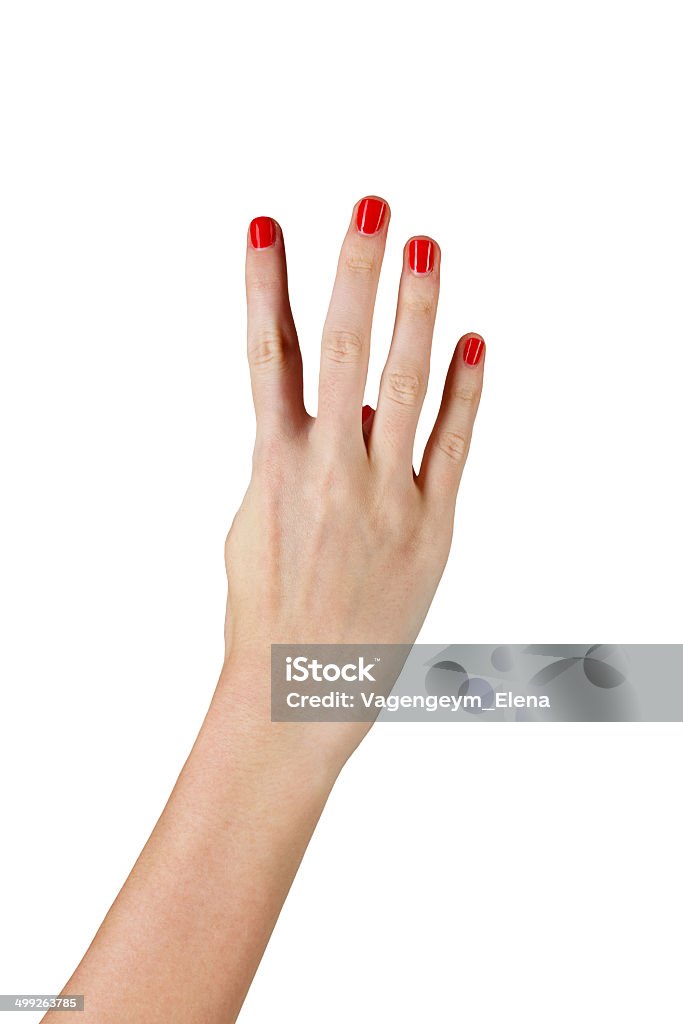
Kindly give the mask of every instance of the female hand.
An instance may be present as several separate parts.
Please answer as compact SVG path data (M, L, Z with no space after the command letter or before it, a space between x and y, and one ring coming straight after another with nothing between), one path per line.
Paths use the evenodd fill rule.
M307 414L303 403L302 360L288 295L284 238L279 224L265 216L251 222L247 244L248 355L257 423L252 479L225 543L229 598L226 626L226 677L232 680L233 693L268 719L270 645L276 643L412 643L417 636L446 563L451 542L454 506L482 387L485 342L478 334L465 334L456 347L444 387L442 404L417 475L413 469L413 450L418 419L426 391L440 277L440 250L430 237L410 238L404 248L395 324L375 412L363 405L374 304L390 218L388 203L370 195L356 204L341 250L336 279L322 335L317 419ZM322 731L344 758L365 730L358 728ZM240 680L253 676L239 667L262 664L264 687L240 689Z
M369 726L362 723L270 722L270 646L274 643L413 643L442 573L450 545L454 504L481 390L484 344L479 335L467 334L458 344L447 376L442 403L417 476L412 469L412 454L416 425L425 392L439 284L439 248L430 238L412 238L405 247L395 327L375 413L364 418L361 411L368 360L372 314L389 218L387 203L369 196L357 205L344 242L322 341L318 418L312 420L303 406L301 358L288 299L282 231L269 217L252 221L247 255L248 349L258 423L252 480L225 544L229 589L225 664L209 711L165 809L129 877L63 994L86 993L85 1013L60 1013L61 1024L81 1016L80 1024L143 1020L148 1024L223 1024L236 1018L309 839L342 764Z

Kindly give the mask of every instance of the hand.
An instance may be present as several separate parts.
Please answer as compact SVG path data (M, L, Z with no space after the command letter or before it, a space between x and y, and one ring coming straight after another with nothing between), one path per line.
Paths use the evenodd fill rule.
M412 469L412 452L417 420L425 392L439 283L439 249L429 238L412 238L406 246L394 335L382 381L377 412L363 419L361 409L368 359L371 320L389 216L387 204L371 196L357 204L342 250L335 288L323 332L318 417L314 421L303 408L301 360L287 294L284 248L280 227L265 217L252 222L247 256L248 346L258 423L253 476L226 543L229 590L225 667L201 730L164 811L133 870L63 994L86 992L86 1014L59 1014L62 1024L78 1016L103 1024L125 1020L214 1024L235 1020L307 844L341 765L369 726L365 723L271 723L269 704L270 644L277 642L412 643L426 614L449 552L455 499L481 389L484 345L479 335L466 335L458 344L448 373L442 404L417 476Z
M405 246L393 338L382 377L377 411L362 406L368 365L372 317L390 215L388 204L374 196L357 203L342 247L335 284L322 336L317 419L307 414L303 402L302 361L288 296L284 242L281 227L267 216L251 223L247 247L248 353L257 423L252 479L225 543L230 596L226 624L226 676L240 680L239 665L262 664L267 677L271 643L412 643L417 636L446 563L451 542L454 506L482 387L485 342L470 332L458 342L447 377L440 410L417 475L412 462L416 428L426 389L440 278L439 246L428 237L411 238ZM266 702L265 691L243 694L247 700Z

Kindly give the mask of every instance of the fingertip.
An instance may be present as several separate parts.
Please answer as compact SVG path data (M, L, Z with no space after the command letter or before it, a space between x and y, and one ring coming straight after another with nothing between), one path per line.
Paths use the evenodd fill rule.
M469 366L475 366L479 364L485 355L486 345L483 337L479 334L475 332L469 332L460 339L458 345L461 349L463 362Z
M370 433L374 419L375 411L373 407L365 404L362 408L361 421L361 430L367 447L369 445Z
M410 237L404 248L404 258L411 273L419 277L427 276L439 267L441 255L440 247L434 239L425 235L419 235Z
M390 208L388 202L380 196L370 195L359 200L354 209L354 220L357 232L365 236L372 236L378 234L388 223L390 216Z
M278 227L277 223L273 218L266 216L258 216L251 220L249 227L249 242L252 249L257 250L261 250L269 248L273 246L277 237Z

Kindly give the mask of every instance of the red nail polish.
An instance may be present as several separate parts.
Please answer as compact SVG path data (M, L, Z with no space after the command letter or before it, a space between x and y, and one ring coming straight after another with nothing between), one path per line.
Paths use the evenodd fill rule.
M382 225L387 204L383 200L373 197L366 197L360 201L358 206L356 222L358 231L362 234L367 235L374 235L379 231Z
M463 357L466 364L474 366L479 363L484 351L484 342L481 338L475 337L470 337L465 344L463 351Z
M364 405L362 408L362 424L365 424L370 417L374 411L372 407L368 405Z
M269 217L262 216L256 218L251 221L249 230L251 243L254 249L263 249L272 245L275 240L275 226L273 220Z
M409 264L412 271L417 274L426 274L432 271L434 264L434 246L432 240L425 238L415 238L410 240L409 247Z

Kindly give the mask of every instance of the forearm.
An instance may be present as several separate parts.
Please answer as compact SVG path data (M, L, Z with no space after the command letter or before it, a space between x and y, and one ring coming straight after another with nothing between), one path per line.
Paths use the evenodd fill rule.
M229 668L222 678L199 735L160 820L87 953L65 991L85 994L85 1015L78 1014L79 1021L104 1021L227 1022L235 1019L336 775L335 770L291 754L290 725L283 731L238 698L237 694L262 690L263 680L234 679ZM61 1012L56 1024L66 1024L70 1017Z

